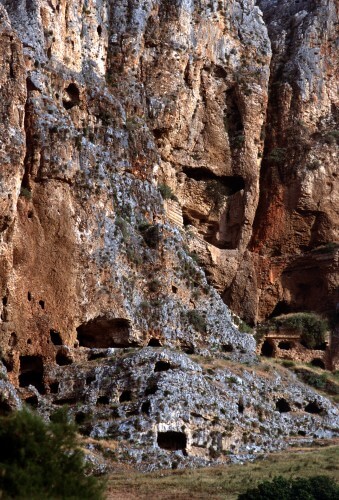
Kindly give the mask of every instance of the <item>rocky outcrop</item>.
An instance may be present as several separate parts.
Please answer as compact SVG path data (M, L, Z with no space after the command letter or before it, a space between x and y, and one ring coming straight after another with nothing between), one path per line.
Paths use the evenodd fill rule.
M132 461L144 470L165 467L183 467L189 465L203 465L213 461L224 462L252 458L259 454L281 448L294 443L310 442L313 438L329 438L337 432L339 421L339 411L325 398L303 385L287 369L258 364L238 365L227 358L230 352L217 359L193 356L158 347L149 347L141 349L93 349L83 348L65 351L59 358L59 366L52 365L46 366L45 377L48 392L43 396L32 386L25 389L28 400L44 414L49 414L63 404L67 404L83 435L100 441L92 443L92 451L96 448L105 454L106 458ZM231 345L223 347L225 351L232 351ZM116 443L113 448L109 441Z
M336 237L335 130L334 53L329 37L333 36L336 11L334 2L304 2L297 8L283 2L272 9L272 2L167 0L36 0L0 1L0 54L3 70L0 78L1 148L0 280L1 294L0 347L9 378L25 400L47 414L55 405L85 400L83 413L94 411L89 434L109 436L109 428L131 443L140 424L145 446L174 447L207 460L228 450L243 454L243 433L249 432L252 420L246 418L230 436L221 436L221 423L212 435L210 418L217 418L230 427L236 401L251 389L259 395L263 382L248 374L232 394L224 371L215 378L224 394L219 401L212 395L216 388L186 354L228 356L232 361L254 362L256 344L252 336L237 330L225 302L250 323L272 314L310 308L324 311L333 308L338 277ZM169 377L165 385L177 388L177 423L186 421L186 402L196 415L185 432L174 426L173 415L165 405L160 413L160 399L141 400L147 382L131 382L143 372L143 363L152 373L154 365L184 368L180 376L195 391L190 402L182 384ZM332 432L335 412L329 402L316 403L320 417L304 416L311 397L301 387L295 399L303 408L301 420L287 419L281 434L286 437L305 421L307 435L313 434L316 417ZM140 421L119 409L116 427L99 405L115 404L119 388L139 391L138 400L150 418ZM100 356L103 349L141 349L127 364L107 358L97 372L90 374L87 356ZM253 437L253 448L268 449L268 428ZM204 389L215 412L199 414ZM276 416L272 399L265 410L273 428ZM311 73L318 56L326 52L326 65ZM186 352L159 351L157 358L151 349L159 346ZM136 446L129 446L138 461L141 457ZM274 393L274 399L286 399L283 393ZM297 402L287 403L297 411ZM231 413L221 413L223 404ZM102 427L94 422L102 416ZM319 301L318 288L325 298Z

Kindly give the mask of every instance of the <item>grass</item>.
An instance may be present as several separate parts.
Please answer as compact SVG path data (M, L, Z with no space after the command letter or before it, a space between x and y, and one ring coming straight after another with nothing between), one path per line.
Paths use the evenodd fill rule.
M144 474L132 471L121 472L110 475L108 480L107 499L150 499L166 498L166 500L193 500L209 498L215 500L227 498L229 500L236 499L239 494L265 480L269 480L277 475L281 475L286 478L307 477L315 475L326 475L339 482L339 444L322 447L315 447L271 454L268 458L249 463L189 470L161 471Z

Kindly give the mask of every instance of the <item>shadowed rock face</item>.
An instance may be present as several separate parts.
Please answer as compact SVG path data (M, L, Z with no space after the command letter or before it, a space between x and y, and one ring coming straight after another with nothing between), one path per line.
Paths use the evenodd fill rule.
M129 409L120 422L136 415L135 394L128 384L131 378L120 380L116 396L103 384L100 395L76 389L77 372L85 365L106 356L109 348L169 346L190 353L224 355L236 361L254 361L255 339L234 327L226 303L249 322L259 321L284 306L286 313L303 309L332 310L338 285L337 246L327 244L338 240L337 144L337 97L334 77L337 63L334 45L336 2L286 2L162 0L60 0L14 1L0 0L0 139L0 245L0 348L12 382L32 405L43 407L41 398L51 398L51 406L82 401L101 410L115 398ZM167 425L157 428L164 450L184 451L192 445L187 432ZM154 417L146 432L158 421L151 402L158 389L158 380L149 379L142 391L148 400L140 400L144 415ZM230 444L224 438L201 434L197 417L194 453L199 454L200 441L218 452ZM152 366L152 376L176 377L171 360L159 361L171 364ZM87 432L107 436L122 431L108 420L106 428ZM3 387L12 398L3 411L20 404L7 385ZM167 194L173 199L165 205L158 187L167 184ZM197 395L206 381L188 377L186 383L197 384ZM239 451L242 435L234 434L232 443ZM96 375L88 372L83 382L88 388ZM240 391L235 389L234 404L238 415ZM277 393L268 413L284 395ZM154 433L148 443L152 447L157 439ZM240 433L249 429L247 420ZM284 429L286 436L294 426ZM180 410L184 422L184 405Z

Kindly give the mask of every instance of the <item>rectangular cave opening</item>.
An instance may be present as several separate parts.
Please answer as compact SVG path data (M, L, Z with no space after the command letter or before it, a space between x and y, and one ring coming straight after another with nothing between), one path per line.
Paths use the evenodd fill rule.
M159 432L157 438L157 443L160 448L172 451L181 450L185 450L187 445L187 438L185 432L169 431L164 432Z
M19 385L21 387L27 387L30 385L34 386L41 394L45 394L45 389L43 381L43 361L41 356L33 355L29 355L27 356L20 356L20 362Z
M98 317L80 325L77 329L77 338L80 346L90 348L100 348L104 349L117 347L118 348L125 348L135 346L135 342L129 339L131 331L130 320L123 318L118 318L110 319L103 317Z

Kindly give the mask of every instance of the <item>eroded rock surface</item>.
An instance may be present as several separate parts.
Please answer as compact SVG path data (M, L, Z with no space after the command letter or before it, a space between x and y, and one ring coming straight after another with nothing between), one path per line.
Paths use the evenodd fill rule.
M265 394L260 395L271 429L276 428L276 403L295 414L285 419L280 438L270 444L268 427L251 435L251 419L239 397L254 400L251 391L258 395L265 382L250 373L230 387L227 377L234 377L223 369L212 382L186 354L227 356L234 361L255 362L255 340L235 327L225 302L250 323L275 313L304 309L332 310L338 281L336 154L335 28L337 10L335 2L280 2L164 0L62 0L0 1L0 55L3 70L0 77L1 252L0 257L1 314L0 347L9 378L4 391L14 391L7 409L19 404L12 383L29 403L47 414L58 404L84 402L83 414L94 412L89 434L110 437L110 429L128 441L129 453L139 462L143 457L133 439L149 449L175 451L184 459L184 452L208 461L227 451L244 454L250 433L249 451L273 449L304 424L306 436L314 435L315 424L324 423L330 436L335 427L335 410L329 403L296 384L295 400L287 400L290 380L278 379L283 388L265 402ZM138 348L142 350L128 361L106 360L93 372L87 365L107 349ZM164 379L162 390L178 392L167 405L163 391L146 401L142 397L154 365L154 377ZM129 404L135 389L137 403L125 409L149 415L141 420L118 409L118 425L112 423L111 403ZM222 436L221 426L230 426L239 406L244 414L228 436ZM314 402L319 416L310 417L304 407ZM165 185L172 200L165 202L157 186ZM172 405L178 406L177 420L186 430L173 425ZM208 398L208 413L200 415L198 406L204 404L204 390ZM157 360L152 349L163 346L185 352L160 351ZM216 397L214 384L220 385L223 396ZM198 416L187 417L186 405ZM101 405L109 407L101 416Z

